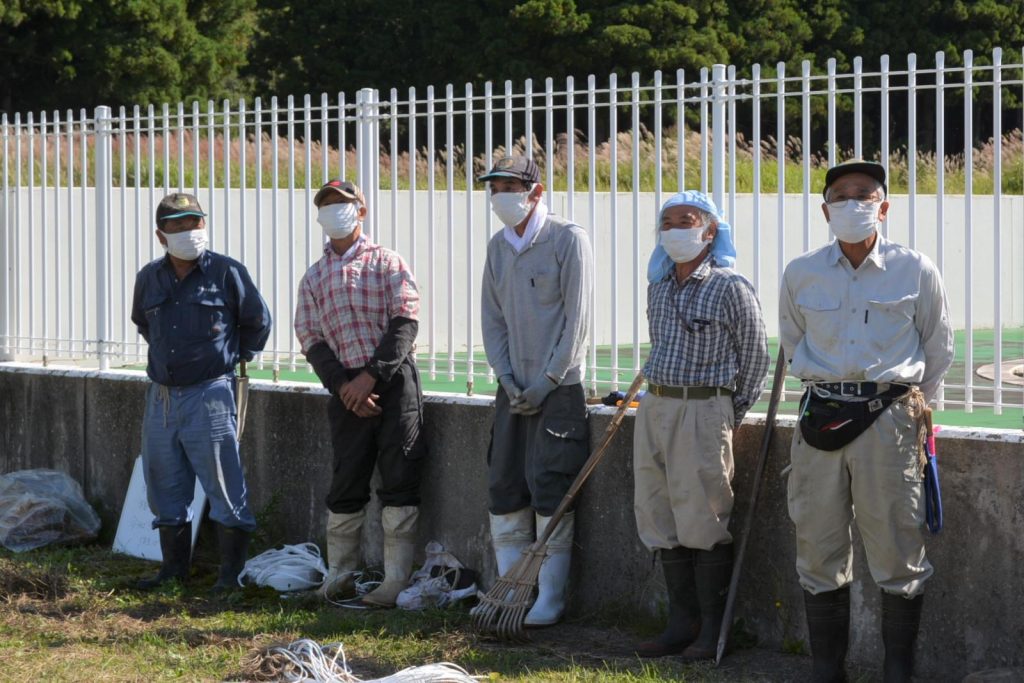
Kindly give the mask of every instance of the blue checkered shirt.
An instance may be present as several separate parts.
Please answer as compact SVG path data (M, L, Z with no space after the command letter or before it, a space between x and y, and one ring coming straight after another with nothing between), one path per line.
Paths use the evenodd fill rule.
M760 395L770 363L761 309L751 283L733 269L716 266L711 255L681 284L677 283L673 270L665 279L648 285L648 312L651 352L644 369L644 376L652 383L674 386L724 387L732 390L736 425Z

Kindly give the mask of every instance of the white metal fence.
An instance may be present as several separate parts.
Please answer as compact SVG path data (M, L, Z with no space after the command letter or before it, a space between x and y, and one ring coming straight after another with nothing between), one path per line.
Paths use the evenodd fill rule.
M292 370L304 362L290 326L298 279L323 248L311 196L328 177L354 177L366 190L370 212L367 227L374 239L401 252L412 265L423 295L418 357L431 375L485 377L489 370L480 355L478 287L488 238L497 227L476 176L509 149L537 158L551 207L588 228L597 258L596 310L588 362L590 385L627 380L641 366L645 333L646 260L654 240L654 215L667 194L692 186L711 193L734 225L740 255L738 267L756 284L772 334L782 267L795 256L829 240L812 175L847 156L878 158L908 189L894 198L886 234L929 255L943 271L959 329L991 329L981 346L967 333L962 361L967 371L946 383L945 405L1003 407L1022 403L1021 387L978 380L971 371L980 360L1004 361L1005 334L1020 335L1024 322L1024 197L1003 190L1004 176L1024 175L1024 148L1003 124L1021 120L1024 78L1021 64L1003 64L997 49L981 67L966 50L962 66L946 67L942 53L925 69L909 54L905 69L892 69L884 56L878 71L864 71L858 58L851 73L838 73L831 59L824 75L813 75L808 61L792 76L781 62L770 77L753 65L750 78L738 78L734 66L715 65L689 80L682 69L670 80L657 71L649 83L616 79L534 83L473 88L381 93L373 90L311 98L199 105L2 115L0 358L97 358L100 366L145 360L145 345L128 319L135 271L163 252L154 236L154 210L162 195L177 190L196 192L209 215L211 247L245 262L275 314L275 330L261 362ZM893 102L904 104L905 120L892 120ZM964 191L948 193L951 172ZM988 187L975 191L979 168ZM960 144L948 144L954 122Z

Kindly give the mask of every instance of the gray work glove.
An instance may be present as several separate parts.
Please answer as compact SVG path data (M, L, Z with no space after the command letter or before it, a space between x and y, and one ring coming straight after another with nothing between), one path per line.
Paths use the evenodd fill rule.
M556 382L544 373L522 392L522 401L525 405L524 407L532 411L528 413L524 412L522 414L532 414L539 412L545 399L557 386Z
M510 407L509 412L513 414L523 414L521 411L523 404L522 396L523 392L521 388L515 383L514 378L511 374L506 374L499 377L499 383L508 396L510 401Z

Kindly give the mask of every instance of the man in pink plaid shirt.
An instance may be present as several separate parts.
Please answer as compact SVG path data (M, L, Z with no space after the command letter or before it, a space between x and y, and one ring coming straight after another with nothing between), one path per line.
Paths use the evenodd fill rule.
M393 608L398 593L407 585L412 570L418 514L421 463L426 450L422 427L422 393L412 351L418 328L419 295L412 273L400 255L371 242L361 229L367 211L362 191L350 181L332 180L320 189L314 199L320 223L328 240L322 258L310 267L301 280L294 326L304 354L331 395L327 407L334 453L332 481L326 501L329 574L322 589L325 599L351 599L355 594L355 574L360 565L360 538L375 463L383 484L377 492L383 507L385 578L381 586L361 598L364 604Z

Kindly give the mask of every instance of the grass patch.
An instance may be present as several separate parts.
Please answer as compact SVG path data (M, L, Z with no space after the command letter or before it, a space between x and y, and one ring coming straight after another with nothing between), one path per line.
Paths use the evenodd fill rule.
M511 645L483 639L474 632L466 608L415 613L399 611L358 611L324 607L313 595L284 599L269 589L247 588L219 600L207 596L215 577L215 567L201 562L193 568L193 579L187 586L171 585L146 594L131 588L135 581L155 570L155 564L111 553L107 548L89 546L74 548L45 548L17 555L0 549L0 651L4 652L4 677L10 680L83 681L258 680L261 656L269 647L308 637L322 645L341 641L353 672L363 679L385 676L410 666L448 660L492 681L619 682L778 680L705 664L685 666L675 661L643 662L631 654L631 646L641 637L633 624L611 613L564 624L535 635L530 643Z

